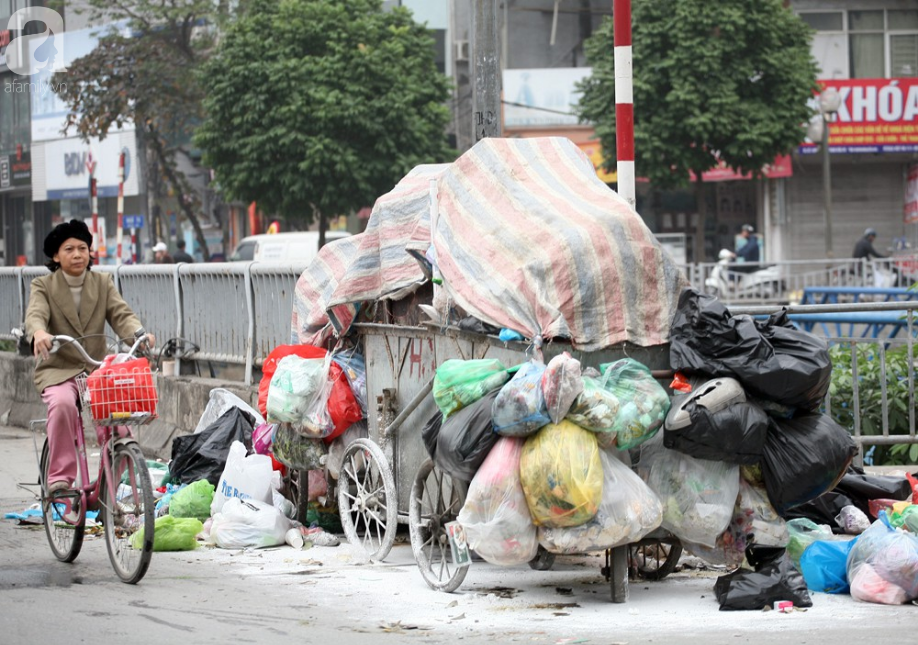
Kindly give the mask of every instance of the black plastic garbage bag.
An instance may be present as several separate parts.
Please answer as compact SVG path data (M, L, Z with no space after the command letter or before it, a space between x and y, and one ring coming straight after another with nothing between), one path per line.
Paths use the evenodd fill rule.
M686 289L681 294L671 328L670 362L673 369L688 374L698 373L713 376L734 376L754 396L793 407L810 410L818 408L827 393L832 369L826 342L821 338L794 328L785 311L773 315L761 322L747 316L733 316L716 297L704 295L692 289Z
M890 499L902 501L909 501L912 496L911 483L903 476L868 475L861 469L851 466L836 487L836 491L845 494L852 499L853 503L866 514L869 514L868 505L870 500L881 499Z
M850 434L829 416L817 413L809 413L787 420L771 419L762 462L762 472L770 502L782 517L792 508L813 500L828 491L832 490L845 473L857 451L857 447Z
M690 426L678 430L664 429L664 446L684 453L696 458L745 465L760 463L762 458L770 419L759 406L750 402L737 402L713 413L702 405L689 401L685 408L691 420ZM675 398L673 404L674 409L688 395Z
M500 436L493 431L491 410L494 401L501 389L496 388L478 400L450 415L442 424L437 441L436 449L433 458L436 466L454 478L470 482L489 452Z
M422 430L422 439L426 449L431 459L435 459L437 443L443 420L443 413L438 409L428 420Z
M241 441L251 452L253 427L255 420L250 414L234 406L229 409L213 423L199 433L179 436L173 439L172 448L172 456L169 466L170 474L174 483L190 483L206 478L212 485L217 486L226 464L228 452L233 441Z
M855 505L852 499L840 492L837 485L832 491L826 493L811 501L787 510L783 516L785 520L804 518L821 525L827 525L832 528L833 533L844 534L844 529L838 525L835 518L839 515L844 507Z
M714 590L721 610L759 610L778 601L791 601L797 607L812 607L812 602L803 576L795 566L783 547L771 547L752 544L746 550L746 559L755 570L742 568L720 577L716 580Z

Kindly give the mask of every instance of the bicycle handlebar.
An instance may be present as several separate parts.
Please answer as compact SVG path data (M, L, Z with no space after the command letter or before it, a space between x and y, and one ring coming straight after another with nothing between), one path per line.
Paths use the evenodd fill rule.
M52 339L52 346L48 354L54 354L60 349L63 343L73 344L86 362L96 367L102 366L102 361L98 361L89 355L78 339L67 335L55 335ZM128 352L129 356L133 357L136 351L142 343L147 342L149 335L145 333L137 338Z

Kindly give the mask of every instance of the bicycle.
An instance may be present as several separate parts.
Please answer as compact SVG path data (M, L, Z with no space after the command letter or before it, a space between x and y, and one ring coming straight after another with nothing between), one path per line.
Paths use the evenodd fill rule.
M144 425L156 418L156 393L150 368L118 372L116 364L108 374L96 371L76 377L82 430L76 434L77 479L73 489L48 495L49 444L45 439L39 462L42 512L46 534L52 551L61 562L73 562L80 553L86 528L87 510L98 508L110 560L117 575L124 583L135 584L143 578L150 564L154 537L155 505L151 480L144 456L129 427ZM97 426L103 427L98 476L90 482L84 432ZM53 337L51 353L58 351L64 342L73 344L87 362L98 367L105 364L90 357L78 340L64 334ZM127 355L131 358L148 337L144 334L136 340ZM114 433L113 427L123 426L125 430Z

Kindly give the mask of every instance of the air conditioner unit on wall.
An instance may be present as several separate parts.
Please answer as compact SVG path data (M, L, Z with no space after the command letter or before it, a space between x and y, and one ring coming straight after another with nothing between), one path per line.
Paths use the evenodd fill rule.
M458 40L454 42L454 61L459 62L468 61L470 53L469 40Z

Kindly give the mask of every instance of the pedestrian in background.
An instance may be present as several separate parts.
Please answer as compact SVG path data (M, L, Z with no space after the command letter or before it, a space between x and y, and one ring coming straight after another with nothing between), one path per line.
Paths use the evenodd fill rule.
M176 263L194 263L194 258L190 254L185 251L186 245L185 241L183 239L179 239L176 244L178 249L173 258Z
M731 270L736 272L747 273L757 271L759 268L758 264L760 260L760 248L757 237L753 234L755 228L747 223L741 227L740 237L746 240L745 244L736 250L735 257L741 261L741 265L732 267Z
M855 245L852 256L855 259L863 259L886 258L887 256L881 254L876 251L873 246L873 241L876 239L877 233L874 228L867 228L863 237L858 240Z
M172 257L168 252L167 245L163 242L159 242L153 247L154 257L154 263L159 264L171 264L176 263Z

